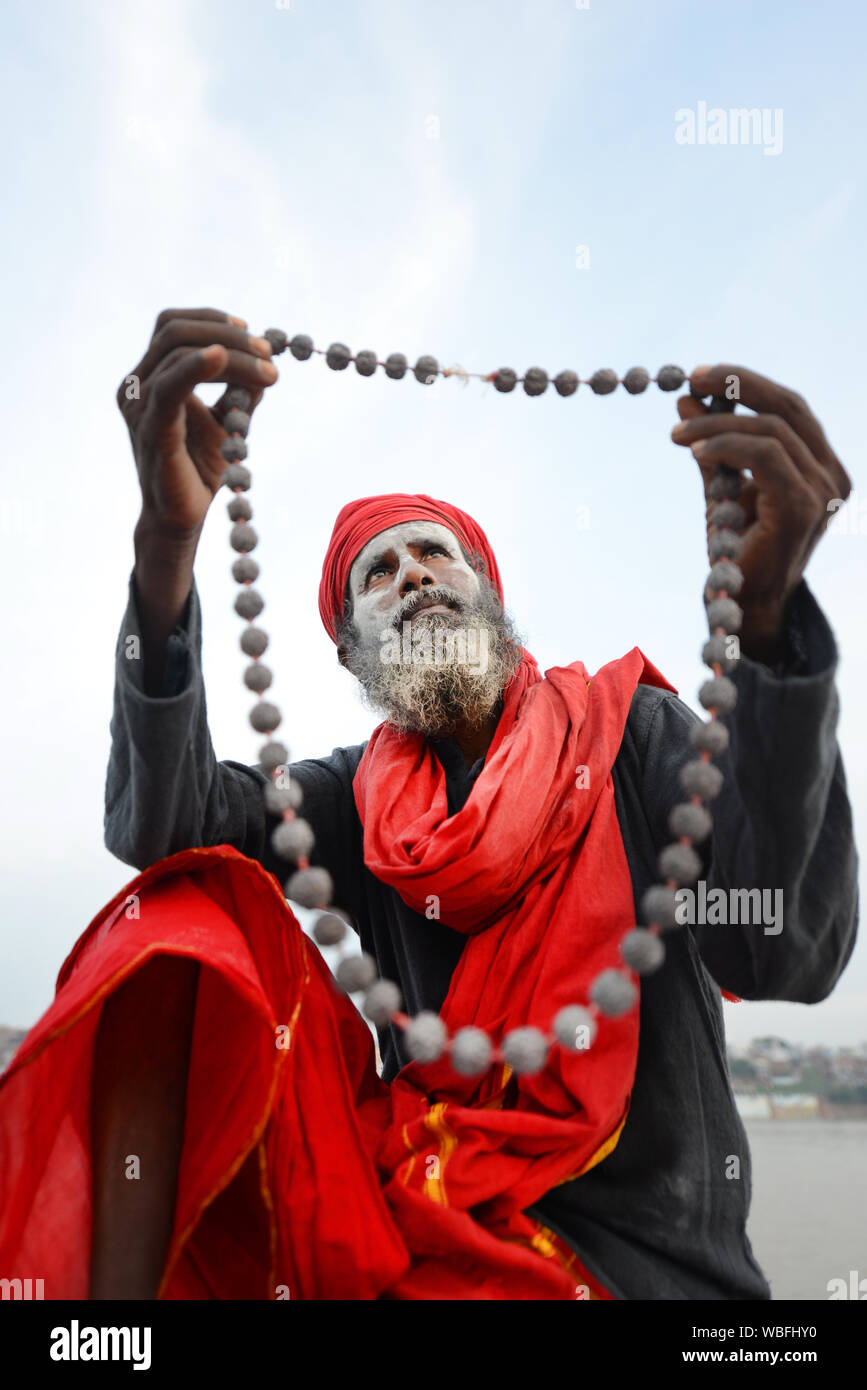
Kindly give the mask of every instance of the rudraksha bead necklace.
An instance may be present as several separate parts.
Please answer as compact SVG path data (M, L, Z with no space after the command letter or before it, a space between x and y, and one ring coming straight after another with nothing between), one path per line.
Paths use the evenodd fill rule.
M743 611L735 600L744 583L738 560L745 514L737 500L742 486L739 472L724 466L716 469L708 490L714 505L709 538L710 568L704 594L710 635L702 650L702 660L714 673L699 689L699 701L710 717L692 728L688 740L697 757L684 764L679 777L685 799L673 807L668 822L673 838L657 858L662 882L647 889L641 901L645 925L629 929L619 945L625 969L607 968L593 982L587 1000L564 1007L556 1015L547 1034L531 1026L512 1030L498 1045L479 1027L462 1027L451 1038L439 1014L424 1010L411 1018L401 1011L402 998L396 983L379 977L371 955L342 952L334 973L338 986L348 994L363 992L362 1012L378 1028L392 1022L403 1029L406 1051L416 1062L435 1062L447 1051L453 1070L467 1076L482 1075L493 1063L506 1063L517 1075L541 1072L554 1045L575 1053L591 1047L599 1017L620 1018L637 1006L638 992L628 970L641 977L658 969L666 955L661 933L678 928L676 890L697 881L703 864L694 846L708 839L713 822L706 804L719 794L724 775L711 761L727 749L730 733L720 718L733 710L738 690L727 674L737 665ZM249 714L251 726L268 739L259 752L260 764L271 777L263 792L266 811L281 818L270 839L275 854L296 865L283 887L287 898L309 909L320 909L311 933L319 946L341 946L347 935L347 919L330 905L334 886L327 869L310 864L315 833L299 814L303 791L288 773L289 749L273 736L283 720L279 707L260 697ZM223 483L234 495L228 506L231 546L239 553L231 572L241 587L234 610L248 622L239 643L251 662L243 673L246 686L261 697L272 685L273 673L261 660L270 638L255 622L265 605L254 585L260 567L250 553L258 543L247 493L253 481L245 460L251 394L245 387L231 386L226 397ZM411 370L404 354L394 353L382 361L369 349L354 354L341 342L319 350L304 333L290 338L280 329L265 331L275 356L287 348L298 361L320 353L334 371L345 370L352 361L361 376L372 376L380 365L390 379L403 379L409 370L419 383L431 385L438 376L489 381L500 392L511 392L520 381L527 396L542 395L551 380L544 369L531 366L521 378L508 367L487 374L440 367L435 357L422 355ZM561 370L552 380L558 394L569 397L584 383L596 394L610 394L621 383L629 394L641 394L653 379L662 391L676 391L688 380L681 367L666 365L652 378L644 368L631 368L621 380L613 370L601 369L585 380L572 370ZM734 401L712 398L711 412L734 410Z

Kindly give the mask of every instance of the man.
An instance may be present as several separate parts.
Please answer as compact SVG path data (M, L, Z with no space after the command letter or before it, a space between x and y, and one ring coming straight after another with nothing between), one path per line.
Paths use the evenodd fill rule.
M219 948L176 940L177 953L130 958L99 986L109 991L94 1040L90 1148L93 1183L91 1297L253 1296L222 1272L253 1257L238 1239L242 1207L252 1231L265 1209L291 1210L284 1258L305 1297L575 1297L672 1299L769 1298L745 1232L750 1193L749 1152L727 1077L720 992L814 1003L830 994L854 946L857 860L836 731L835 642L802 573L827 520L827 501L849 495L849 480L803 400L753 372L723 366L696 370L691 385L714 395L734 373L751 416L712 416L695 397L681 399L676 441L691 446L707 483L717 462L754 474L744 491L742 656L712 835L701 848L707 887L781 890L785 927L771 935L748 921L667 932L665 965L641 980L640 1019L601 1022L597 1052L558 1062L537 1085L495 1068L481 1085L409 1061L399 1027L381 1028L382 1081L362 1066L357 1026L328 995L317 964L293 1033L296 1096L280 1143L261 1150L259 1177L246 1161L226 1188L191 1202L191 1150L201 1118L208 1019L229 1017L228 998L208 1013ZM338 518L323 571L319 608L339 655L385 720L368 743L290 766L316 839L311 862L325 867L381 975L398 983L407 1009L467 1020L531 1020L555 998L560 974L586 987L591 959L613 961L621 924L637 915L656 868L695 717L637 650L589 680L579 662L541 676L502 609L500 575L483 530L459 509L421 495L406 494L351 503ZM193 846L233 846L284 881L288 867L272 853L262 769L215 759L209 738L200 663L201 616L192 563L205 514L221 483L221 404L208 411L192 392L205 379L244 384L259 397L276 375L267 343L215 309L164 312L139 367L140 400L119 399L129 425L144 498L127 611L121 628L106 800L106 845L140 869ZM591 773L592 797L546 800L534 784L552 777L564 749ZM397 634L421 650L471 633L473 660L407 660ZM340 1244L355 1219L348 1259L300 1264L299 1245ZM183 1249L180 1209L198 1212L183 1281L168 1277ZM131 1194L122 1159L133 1150L151 1179ZM326 1180L335 1145L316 1146L329 1123L342 1144L340 1176ZM319 1113L310 1087L312 1038L329 1114ZM143 661L125 660L129 637L141 637ZM300 1191L311 1204L340 1214L307 1219ZM219 904L242 926L231 892ZM253 949L261 978L267 948Z

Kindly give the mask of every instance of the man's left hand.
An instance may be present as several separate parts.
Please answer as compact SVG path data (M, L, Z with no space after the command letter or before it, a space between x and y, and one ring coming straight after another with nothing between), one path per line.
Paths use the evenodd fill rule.
M808 559L834 512L827 504L846 499L852 488L850 478L828 443L821 425L802 396L746 368L724 364L695 368L689 380L700 395L733 398L756 414L713 413L695 396L680 397L677 404L681 422L671 431L674 442L690 447L700 466L706 497L709 532L714 504L706 492L717 466L750 471L752 479L743 479L738 500L746 515L738 564L744 575L744 585L737 599L744 612L740 637L742 654L773 665L786 653L783 632L786 604L801 580Z

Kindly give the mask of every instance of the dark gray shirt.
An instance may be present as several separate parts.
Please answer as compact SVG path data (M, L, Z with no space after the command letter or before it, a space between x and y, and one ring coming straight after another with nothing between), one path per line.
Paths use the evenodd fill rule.
M831 992L853 949L857 922L857 860L844 772L837 742L836 645L826 618L803 580L787 610L787 658L777 672L743 657L734 675L738 693L728 752L718 761L726 780L713 806L714 832L702 849L705 888L782 890L783 930L766 932L761 923L698 924L667 934L665 964L642 982L639 1054L628 1119L614 1152L584 1176L553 1189L529 1211L564 1238L616 1299L767 1299L771 1293L745 1235L752 1177L746 1133L735 1108L727 1066L720 986L742 998L819 1002ZM263 810L263 769L216 759L210 738L201 665L201 607L195 583L170 642L160 697L144 695L142 661L127 658L127 638L140 633L134 576L120 632L105 802L105 844L114 855L138 869L187 847L230 843L284 881L288 868L269 849L275 819ZM292 765L317 842L312 861L327 866L335 882L334 902L352 915L363 948L376 958L380 974L399 983L408 1012L441 1008L466 937L411 910L365 867L352 781L365 744ZM669 691L638 687L613 772L617 813L638 909L645 888L658 881L658 850L672 839L666 817L681 796L677 771L691 755L686 735L698 716ZM433 745L446 772L449 814L462 807L484 760L467 769L458 745L447 739ZM391 1080L406 1062L399 1028L379 1031L384 1079Z

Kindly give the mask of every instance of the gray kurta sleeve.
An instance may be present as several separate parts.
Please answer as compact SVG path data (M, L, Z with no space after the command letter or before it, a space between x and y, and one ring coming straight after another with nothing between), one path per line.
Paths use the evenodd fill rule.
M730 730L730 749L716 761L726 777L721 793L710 805L714 823L711 837L702 848L704 891L724 890L716 899L725 916L690 925L706 967L721 987L745 999L778 999L812 1004L829 996L852 952L858 921L857 855L845 774L836 735L839 707L835 678L838 656L832 630L803 579L786 612L789 656L781 674L744 657L732 675L738 689L737 707L724 719ZM674 803L684 799L678 780L680 766L693 755L685 740L698 715L670 694L657 702L650 733L644 780L645 803L657 847L672 841L666 818ZM744 890L767 890L762 905L778 913L776 921L756 922ZM700 903L701 884L696 884L696 904Z
M261 845L264 817L261 801L262 774L239 765L217 763L210 737L201 661L201 610L195 582L180 620L169 639L160 696L154 697L144 694L140 625L135 578L130 574L128 603L117 639L113 712L110 725L111 745L105 785L104 839L107 848L124 862L140 869L181 849L226 842L248 854Z
M267 777L260 767L216 759L209 731L201 662L202 614L195 581L176 628L169 638L160 696L145 695L135 574L130 575L128 603L117 640L113 713L110 724L111 744L105 787L104 841L111 854L140 870L166 856L188 848L227 843L260 862L283 882L292 871L292 865L276 858L270 848L270 834L278 819L266 813L261 793ZM304 799L301 814L310 822L317 840L310 862L328 866L343 901L353 888L345 881L354 814L351 779L360 749L335 750L331 757L290 764L291 773L301 784Z

